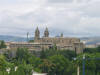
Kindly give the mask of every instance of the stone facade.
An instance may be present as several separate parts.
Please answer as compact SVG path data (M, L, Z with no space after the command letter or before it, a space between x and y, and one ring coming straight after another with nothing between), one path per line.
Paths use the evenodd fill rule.
M49 32L47 27L44 33L44 37L41 38L37 36L35 36L34 42L36 43L40 43L51 44L52 46L56 45L57 47L57 49L62 50L66 49L67 50L73 50L77 52L75 53L82 53L83 51L84 45L81 41L80 43L80 39L76 38L73 38L69 37L71 38L65 37L63 37L63 33L61 33L61 36L57 37L49 37ZM35 35L41 35L36 33L38 32L35 32ZM45 50L45 45L44 48ZM38 29L38 28L37 27L37 29ZM36 29L36 31L37 31L37 30Z
M10 48L14 48L12 49L16 48L14 49L19 48L29 48L31 50L41 51L43 49L47 49L51 48L55 45L56 45L58 50L72 50L76 52L77 53L82 53L84 48L84 45L81 41L80 43L80 39L76 38L73 38L63 37L63 33L61 33L61 36L57 37L49 37L49 32L47 27L44 32L44 36L42 37L40 37L40 32L38 28L38 26L36 30L35 29L35 33L34 42L32 43L25 42L27 43L23 42L22 44L21 42L15 43L10 43L9 47L10 45Z

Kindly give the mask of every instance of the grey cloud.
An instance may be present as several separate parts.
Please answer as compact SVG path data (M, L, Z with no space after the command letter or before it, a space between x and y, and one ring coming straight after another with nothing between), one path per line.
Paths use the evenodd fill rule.
M89 2L93 0L75 0L80 3L85 2Z
M71 3L76 1L76 2L80 3L87 2L91 2L93 0L48 0L48 2L53 3Z
M60 33L64 33L65 36L91 36L100 34L99 31L100 31L98 25L100 24L99 22L100 18L98 17L99 15L99 2L91 4L87 4L81 5L76 4L76 5L72 3L72 4L70 3L69 2L69 0L53 0L49 0L49 2L54 3L58 3L58 5L59 7L50 5L49 7L48 3L45 3L44 6L39 6L41 7L36 8L36 10L32 11L32 10L27 12L27 9L23 11L19 8L19 10L14 12L13 13L13 8L12 10L8 9L6 10L10 10L5 12L7 13L0 13L0 15L3 15L1 19L0 20L0 34L18 35L21 36L26 35L27 32L31 32L29 33L33 35L36 27L38 26L41 32L41 36L43 36L43 33L46 26L49 28L50 34L51 36L60 35ZM68 2L69 3L71 5L67 6L65 3L63 7L62 5L61 7L62 2L64 3ZM20 7L24 9L26 8ZM21 12L18 12L19 11Z
M84 13L91 17L100 17L100 12L99 8L100 6L100 2L99 2L94 5L92 5L92 4L85 9L86 12Z
M73 2L75 0L48 0L48 2L55 3L64 3L69 2Z

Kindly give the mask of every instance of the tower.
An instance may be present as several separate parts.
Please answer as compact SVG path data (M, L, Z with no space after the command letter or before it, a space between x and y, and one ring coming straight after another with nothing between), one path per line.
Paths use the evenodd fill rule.
M47 26L44 32L44 37L49 37L49 32Z
M38 26L35 31L35 39L37 39L37 41L40 37L40 32L38 28Z
M63 37L63 33L61 33L61 37Z
M29 40L29 32L27 32L27 43Z

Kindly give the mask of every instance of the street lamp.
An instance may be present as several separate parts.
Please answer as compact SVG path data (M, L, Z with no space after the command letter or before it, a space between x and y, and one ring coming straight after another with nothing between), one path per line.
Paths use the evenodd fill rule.
M84 54L82 59L80 58L74 58L74 60L84 60L82 62L82 68L83 70L82 75L85 75L85 60L89 60L87 61L92 60L100 60L100 57L92 58L86 58L85 55L86 54ZM79 65L77 71L78 69L77 74L78 75L79 75Z

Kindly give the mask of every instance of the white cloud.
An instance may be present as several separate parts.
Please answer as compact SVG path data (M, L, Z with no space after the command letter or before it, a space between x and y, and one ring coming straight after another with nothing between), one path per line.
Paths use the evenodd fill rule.
M71 0L73 1L65 0L45 0L9 0L7 3L6 0L1 1L1 0L0 1L0 35L4 34L7 35L14 35L23 36L27 33L25 32L30 32L32 34L38 25L43 34L43 31L46 26L50 28L49 29L51 33L51 35L55 35L61 33L59 32L63 32L66 36L100 36L98 35L100 31L100 29L99 31L100 25L99 27L100 15L100 11L99 9L100 5L100 1L98 0L80 0L82 1L76 0Z

